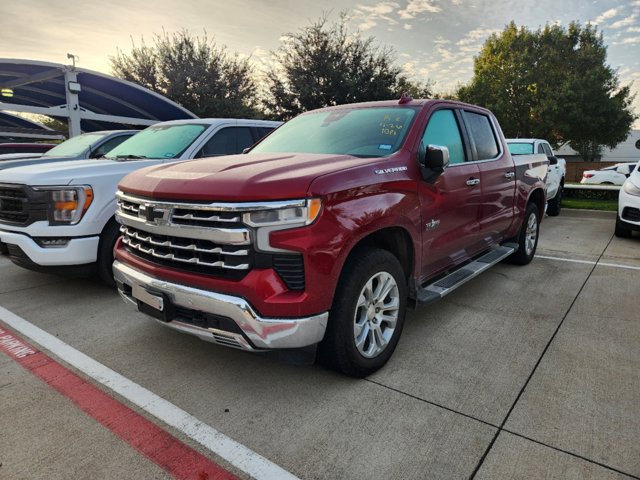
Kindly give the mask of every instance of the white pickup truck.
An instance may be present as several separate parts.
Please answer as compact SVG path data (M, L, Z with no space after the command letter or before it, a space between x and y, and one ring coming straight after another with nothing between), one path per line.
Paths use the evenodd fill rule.
M546 140L538 139L512 138L514 139L506 139L509 150L512 155L523 155L542 154L546 155L549 160L549 169L546 184L547 206L546 213L551 216L557 216L560 212L566 173L566 160L556 157L550 145Z
M112 270L113 248L120 231L114 217L116 206L115 194L118 182L127 174L143 167L181 160L239 153L279 126L281 122L233 119L190 119L157 123L125 141L100 159L78 160L13 168L0 171L0 252L8 256L15 264L37 271L52 271L56 273L89 274L96 272L105 283L113 285Z

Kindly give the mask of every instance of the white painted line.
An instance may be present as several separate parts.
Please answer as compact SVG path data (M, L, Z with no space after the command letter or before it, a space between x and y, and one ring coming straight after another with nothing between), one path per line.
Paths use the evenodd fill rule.
M22 318L0 306L0 319L26 337L50 351L62 360L160 420L186 435L242 471L259 480L297 480L297 477L241 444L235 441L159 396L96 361Z
M636 270L640 270L639 266L626 265L602 262L590 261L574 259L570 259L558 257L539 255L535 255L535 258L539 258L544 259L560 261L585 264L603 266L618 268Z
M593 261L589 261L573 259L569 259L557 257L538 255L536 253L535 258L547 259L550 260L562 261L574 263L580 263L585 264L594 265L598 262Z

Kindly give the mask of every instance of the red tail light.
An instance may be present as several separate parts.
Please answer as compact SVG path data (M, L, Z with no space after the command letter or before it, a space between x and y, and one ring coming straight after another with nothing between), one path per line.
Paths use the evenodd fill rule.
M590 173L583 173L583 178L591 178L595 175L594 174Z

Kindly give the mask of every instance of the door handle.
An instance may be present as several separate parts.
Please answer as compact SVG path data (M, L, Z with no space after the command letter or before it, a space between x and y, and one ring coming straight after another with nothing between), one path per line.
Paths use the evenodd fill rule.
M470 179L466 181L466 185L469 186L475 186L479 184L480 184L480 179L472 178L470 178Z
M511 171L510 172L506 172L504 176L508 179L511 179L515 177L515 173Z

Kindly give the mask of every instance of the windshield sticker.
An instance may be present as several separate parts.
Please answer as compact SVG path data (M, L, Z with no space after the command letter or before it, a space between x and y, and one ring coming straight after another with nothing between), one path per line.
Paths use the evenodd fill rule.
M378 148L380 150L390 150L392 149L392 145L388 144L380 144Z
M394 117L390 115L385 115L382 122L380 124L380 131L382 135L389 136L397 136L400 130L404 127L403 123L403 119L399 116Z

